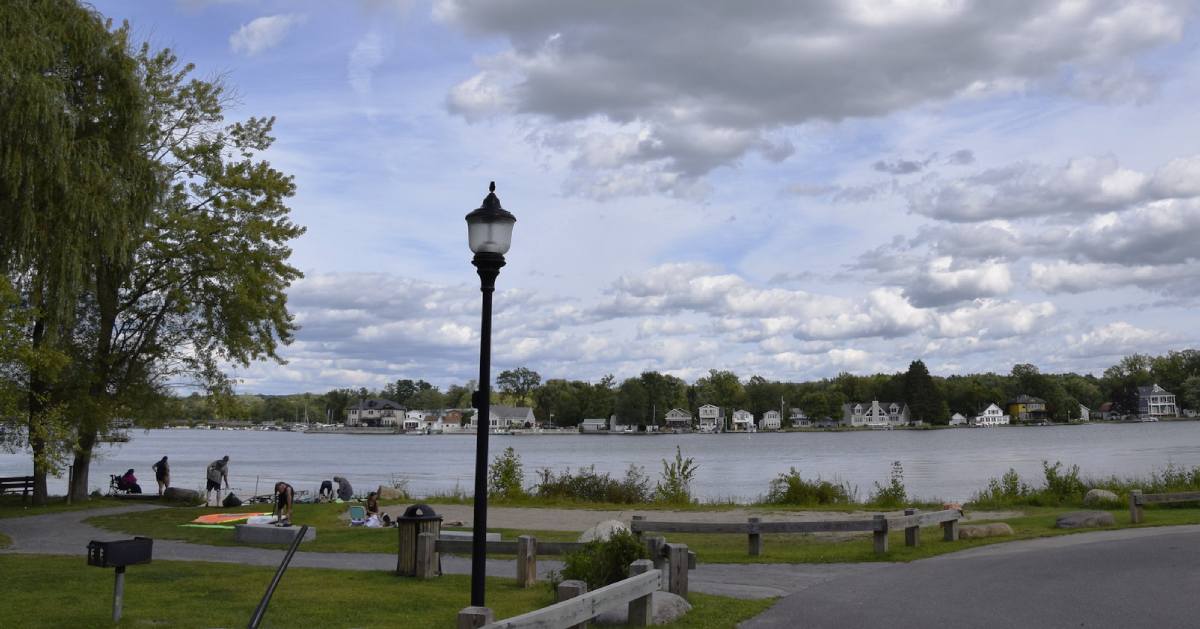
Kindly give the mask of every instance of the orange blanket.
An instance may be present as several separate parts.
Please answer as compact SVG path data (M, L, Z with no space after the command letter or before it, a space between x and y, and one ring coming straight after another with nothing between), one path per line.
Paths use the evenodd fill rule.
M251 513L219 513L202 515L191 521L192 523L201 524L228 524L247 520L250 516L265 515L270 515L270 513Z

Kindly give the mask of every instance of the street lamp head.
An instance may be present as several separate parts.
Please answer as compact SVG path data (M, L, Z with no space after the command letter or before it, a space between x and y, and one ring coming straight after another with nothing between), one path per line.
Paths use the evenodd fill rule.
M491 182L488 194L479 208L466 215L468 226L468 236L470 249L477 254L485 253L503 255L510 249L513 226L516 221L515 216L504 209L495 193L495 183Z

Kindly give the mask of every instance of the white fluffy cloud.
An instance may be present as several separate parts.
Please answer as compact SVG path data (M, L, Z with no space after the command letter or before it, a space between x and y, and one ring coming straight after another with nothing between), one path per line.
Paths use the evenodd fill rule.
M451 109L471 118L494 113L517 113L557 123L602 119L612 126L609 135L638 138L621 152L622 165L692 178L753 152L775 161L791 153L787 141L772 137L780 129L813 121L878 116L927 102L1072 78L1076 84L1092 69L1109 79L1100 92L1111 95L1125 84L1147 82L1131 64L1124 80L1105 72L1115 61L1181 38L1187 7L1170 0L1119 1L919 2L816 0L749 7L720 1L676 0L651 3L598 3L585 0L520 0L500 4L483 0L437 0L433 16L473 35L503 37L510 47L479 61L479 72L456 86L448 96Z
M303 15L293 14L279 14L257 18L243 25L229 37L229 43L232 50L236 53L252 56L280 44L291 29L305 19Z

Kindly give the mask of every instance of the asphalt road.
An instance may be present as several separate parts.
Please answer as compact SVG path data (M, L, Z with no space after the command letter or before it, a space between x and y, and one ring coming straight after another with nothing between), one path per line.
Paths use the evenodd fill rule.
M901 629L911 627L980 628L1200 628L1200 526L1099 532L990 546L911 563L879 566L874 570L829 579L792 593L760 616L739 626L745 629L784 628L876 628Z

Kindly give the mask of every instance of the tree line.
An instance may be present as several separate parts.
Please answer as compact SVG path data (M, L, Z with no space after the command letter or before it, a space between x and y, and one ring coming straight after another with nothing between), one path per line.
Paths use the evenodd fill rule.
M811 419L841 418L843 403L879 401L907 403L912 418L945 425L955 411L970 417L995 402L1003 407L1007 401L1021 394L1046 399L1049 417L1056 422L1080 418L1080 404L1094 411L1106 402L1112 402L1117 413L1137 413L1137 387L1156 383L1175 394L1181 408L1200 409L1200 351L1188 349L1159 356L1132 354L1106 370L1101 377L1071 373L1043 373L1033 364L1015 364L1007 374L986 373L932 377L923 361L914 359L906 371L889 374L857 375L842 373L832 378L802 382L773 381L756 375L743 379L730 370L714 370L690 384L677 377L651 370L619 382L610 374L595 382L561 379L542 380L539 373L524 367L500 372L493 394L493 403L533 407L537 420L565 427L576 426L586 418L606 418L614 414L626 424L662 424L667 411L679 407L695 414L700 405L712 404L727 410L745 409L760 417L768 410L780 410L786 417L792 408L799 408ZM347 407L365 398L384 398L410 409L470 408L474 381L443 390L423 380L400 379L378 390L338 389L321 394L298 394L282 396L238 396L240 408L228 416L261 421L291 421L307 412L310 419L326 417L341 421ZM214 419L217 408L206 395L179 399L174 419Z

